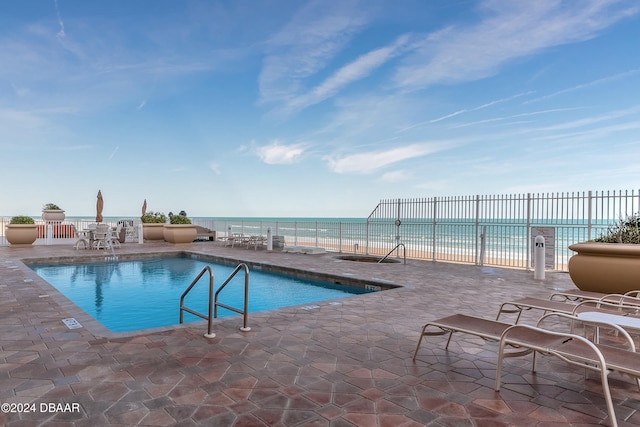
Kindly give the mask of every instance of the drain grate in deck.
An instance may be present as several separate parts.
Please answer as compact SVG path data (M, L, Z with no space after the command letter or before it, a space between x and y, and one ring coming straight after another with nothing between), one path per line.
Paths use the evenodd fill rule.
M82 328L82 325L74 318L67 318L62 320L65 325L70 329L75 329Z

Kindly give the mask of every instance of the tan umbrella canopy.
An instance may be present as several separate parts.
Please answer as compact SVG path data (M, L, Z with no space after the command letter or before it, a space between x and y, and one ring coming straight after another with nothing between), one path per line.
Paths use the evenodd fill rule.
M96 222L100 223L101 222L103 221L102 210L103 212L103 207L104 203L102 195L100 190L99 190L97 195L96 212Z
M143 217L146 213L147 207L147 203L145 198L142 206L142 215Z

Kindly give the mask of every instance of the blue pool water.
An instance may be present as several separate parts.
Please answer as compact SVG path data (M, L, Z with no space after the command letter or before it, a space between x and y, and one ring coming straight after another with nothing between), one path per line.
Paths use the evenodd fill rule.
M125 332L149 328L179 324L179 299L184 291L205 266L210 266L214 274L215 291L231 273L235 267L184 257L174 257L123 261L112 263L103 262L67 264L35 265L30 266L36 273L108 329L114 332ZM254 312L345 297L354 294L360 294L370 292L360 288L299 279L287 276L253 270L249 273L249 312ZM244 274L241 270L220 294L219 301L229 306L243 309ZM205 314L208 310L208 275L204 275L185 299L185 306ZM220 307L218 317L237 314ZM185 323L201 319L185 312Z

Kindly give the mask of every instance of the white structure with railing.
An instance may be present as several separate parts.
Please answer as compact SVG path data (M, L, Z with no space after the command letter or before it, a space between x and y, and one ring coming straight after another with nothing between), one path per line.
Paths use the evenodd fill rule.
M480 265L532 269L534 240L537 235L544 235L546 243L547 269L565 270L571 253L567 246L571 244L596 238L619 219L640 211L640 190L620 191L555 193L503 195L485 195L382 200L366 219L316 220L272 220L193 218L194 223L216 231L218 236L225 236L229 233L241 233L247 235L266 235L270 228L273 236L284 239L286 245L322 247L330 251L381 255L385 255L399 243L403 244L407 258L466 263ZM73 224L82 229L92 220L68 218L63 224ZM1 235L9 218L0 218ZM120 219L139 222L139 219L121 218L112 220L114 227ZM53 244L64 243L54 235ZM37 244L47 244L46 239L39 239ZM6 243L0 234L0 246Z

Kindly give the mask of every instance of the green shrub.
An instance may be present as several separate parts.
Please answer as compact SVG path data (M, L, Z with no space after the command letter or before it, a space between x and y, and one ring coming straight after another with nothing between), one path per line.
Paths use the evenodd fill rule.
M170 223L173 224L191 224L191 220L186 216L182 215L170 215Z
M607 231L603 235L596 239L594 239L595 242L614 243L625 243L640 244L640 213L636 213L628 217L609 227Z
M46 203L46 204L42 206L44 207L41 209L46 210L61 210L61 208L57 205L53 203Z
M141 222L144 223L166 223L166 216L164 213L151 211L146 213L144 214L146 215L141 216Z
M11 218L10 224L35 224L35 222L33 218L29 216L19 215L21 216L15 216Z

